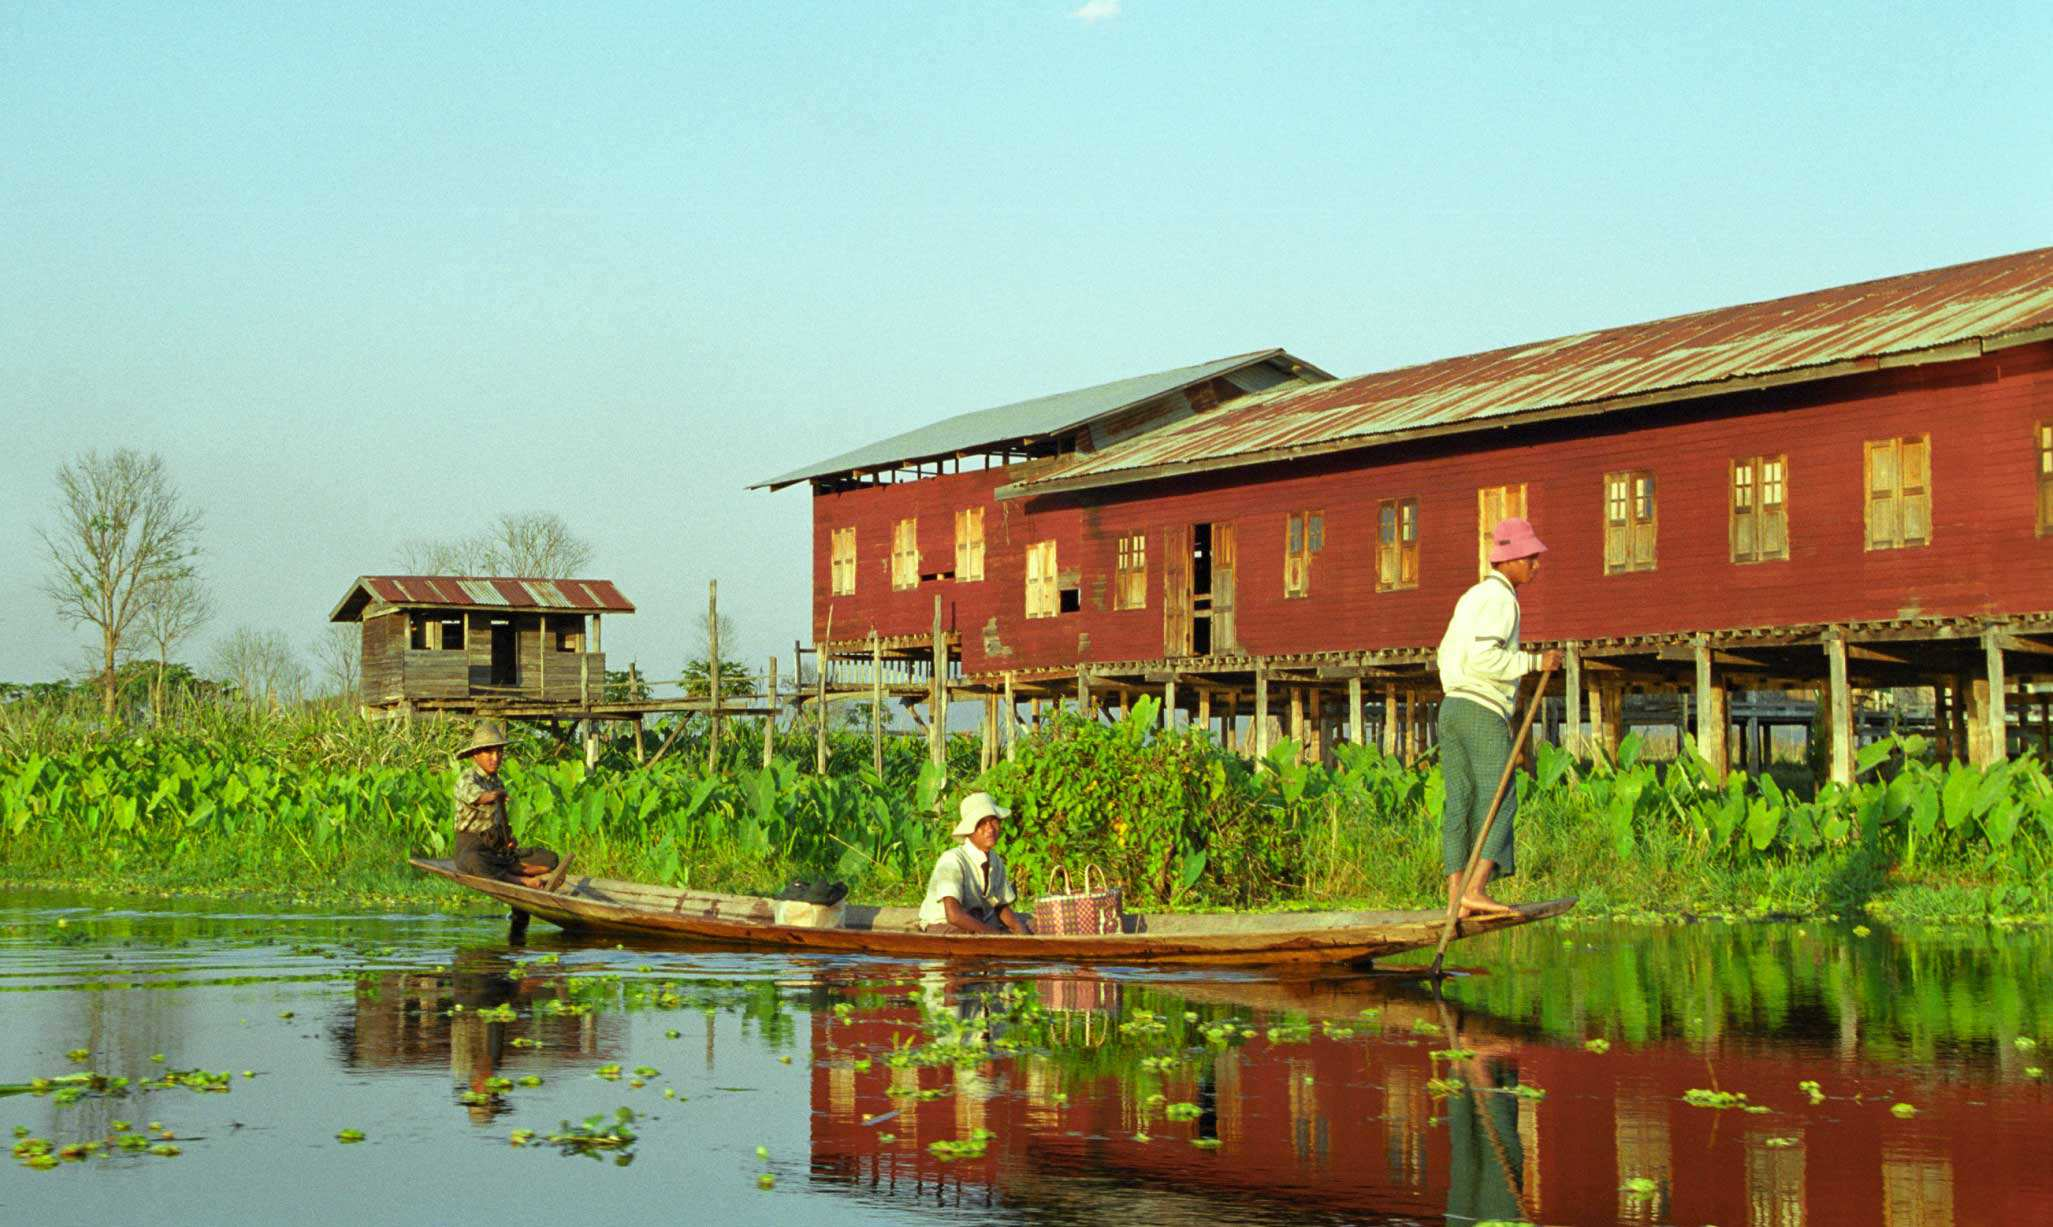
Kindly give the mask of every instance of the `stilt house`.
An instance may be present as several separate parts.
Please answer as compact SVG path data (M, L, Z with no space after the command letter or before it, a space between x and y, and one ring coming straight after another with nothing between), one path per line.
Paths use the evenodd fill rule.
M360 576L331 613L330 622L361 622L362 704L372 709L471 712L514 706L526 712L548 705L587 706L604 698L605 660L601 647L602 616L633 613L635 608L610 581L481 577Z
M813 490L813 637L845 671L942 649L959 693L1075 695L1084 703L1120 702L1145 689L1230 734L1238 718L1288 697L1292 733L1363 735L1364 703L1376 703L1387 749L1437 691L1431 651L1459 594L1482 574L1486 533L1500 517L1524 514L1551 548L1539 579L1523 592L1525 639L1567 650L1566 735L1613 743L1625 691L1681 691L1707 757L1727 757L1726 688L1815 688L1830 697L1835 776L1851 777L1853 688L1932 687L1943 749L1986 761L2032 730L2019 680L2053 675L2053 248L1336 380L1279 349L956 417L761 483Z

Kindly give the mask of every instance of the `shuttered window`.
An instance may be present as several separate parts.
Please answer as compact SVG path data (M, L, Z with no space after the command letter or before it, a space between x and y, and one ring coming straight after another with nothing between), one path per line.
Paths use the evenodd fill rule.
M1526 485L1521 484L1478 488L1478 505L1479 577L1487 576L1492 570L1489 560L1493 529L1506 518L1526 517Z
M1732 493L1730 527L1731 558L1736 564L1786 559L1790 556L1787 511L1787 462L1785 456L1761 456L1733 460L1731 468Z
M891 567L892 585L894 590L916 588L919 582L920 562L917 538L917 520L912 518L898 520L894 527Z
M1301 598L1309 595L1309 580L1312 561L1323 549L1323 511L1292 512L1287 518L1284 566L1284 597Z
M1419 572L1418 532L1419 501L1415 498L1380 501L1378 512L1377 587L1380 592L1417 587Z
M984 577L985 542L984 537L984 507L959 509L955 514L956 561L955 577L958 582L981 581Z
M2053 422L2041 422L2035 428L2035 459L2037 478L2037 532L2041 535L2053 534Z
M1655 569L1656 524L1653 475L1646 471L1608 473L1604 479L1604 508L1605 573L1612 574Z
M1146 608L1147 583L1145 534L1119 537L1113 608L1121 610Z
M1030 618L1053 617L1059 613L1059 599L1057 583L1056 541L1048 540L1028 545L1026 553L1026 616Z
M1866 547L1871 550L1921 546L1931 542L1930 435L1911 437L1868 441L1864 446L1865 507Z
M830 576L830 591L833 596L854 595L856 580L856 528L850 527L831 530Z

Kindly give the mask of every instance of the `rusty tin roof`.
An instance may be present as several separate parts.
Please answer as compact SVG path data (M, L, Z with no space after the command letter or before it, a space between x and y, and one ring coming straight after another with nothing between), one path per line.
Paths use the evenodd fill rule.
M426 576L360 576L330 614L330 622L356 621L371 602L406 608L454 608L581 613L634 613L634 607L609 580Z
M1976 262L1464 356L1312 386L1253 393L1215 410L1067 462L998 490L1000 498L1131 482L1557 417L1620 411L1647 405L1923 362L1975 357L1988 350L2053 338L2053 247Z

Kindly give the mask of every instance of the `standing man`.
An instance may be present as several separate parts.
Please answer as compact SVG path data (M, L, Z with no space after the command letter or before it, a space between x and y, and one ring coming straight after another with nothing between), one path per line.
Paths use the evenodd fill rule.
M1454 909L1470 851L1484 822L1499 779L1515 750L1509 725L1522 676L1533 668L1558 669L1561 655L1554 649L1539 655L1520 649L1520 610L1516 590L1536 577L1545 548L1525 518L1504 519L1493 530L1488 558L1493 570L1460 597L1436 655L1444 696L1437 721L1445 791L1443 815L1443 864L1447 873L1448 907ZM1516 787L1508 789L1465 896L1459 898L1460 915L1508 914L1512 909L1489 895L1488 882L1515 872L1513 826L1517 800Z

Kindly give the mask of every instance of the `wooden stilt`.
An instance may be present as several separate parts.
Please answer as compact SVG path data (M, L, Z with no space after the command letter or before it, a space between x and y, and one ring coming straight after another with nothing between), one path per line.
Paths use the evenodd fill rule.
M1383 701L1381 725L1381 747L1385 757L1395 757L1399 752L1398 727L1398 700L1396 686L1386 684L1383 691Z
M997 696L986 694L982 703L980 770L988 770L996 763L997 723Z
M1564 645L1565 685L1563 726L1561 744L1573 758L1579 758L1586 752L1582 730L1583 686L1579 642L1569 641Z
M1297 744L1299 761L1305 761L1309 741L1305 728L1305 709L1304 688L1292 686L1289 690L1289 738Z
M1258 760L1266 757L1268 749L1268 681L1265 663L1257 660L1255 670L1255 705L1253 737L1254 741L1254 755Z
M1986 713L1986 765L2008 759L2007 688L2001 646L2002 629L1992 626L1985 629L1982 636L1985 661L1985 685L1988 695Z
M709 713L708 771L717 770L719 761L721 690L721 666L717 604L717 580L709 580L709 594L707 627L709 659L708 663L710 708Z
M1088 719L1091 713L1089 685L1085 665L1079 664L1076 671L1076 705L1078 716Z
M767 771L774 763L778 696L778 666L776 656L769 658L767 674L768 710L763 725L763 748L762 765Z
M1845 638L1833 632L1825 640L1828 668L1828 717L1826 721L1830 767L1828 779L1846 788L1853 784L1855 755L1852 696L1848 678Z
M1195 723L1207 736L1211 736L1211 691L1208 687L1198 689Z
M634 719L634 738L636 763L640 766L646 762L644 734L645 714L638 712ZM629 684L631 693L638 702L642 697L642 690L638 675L638 664L631 662Z
M929 729L930 761L938 765L946 765L947 685L947 648L944 633L942 597L937 594L934 599L934 610L932 636L932 683L930 693L930 725Z
M884 771L883 700L883 667L880 637L874 628L870 631L872 670L871 719L872 729L872 758L873 770L881 780Z
M1348 678L1348 739L1350 743L1358 746L1364 744L1363 692L1362 680L1359 676Z
M1696 680L1695 707L1698 751L1709 767L1712 781L1723 784L1729 765L1726 750L1726 691L1714 675L1712 656L1708 643L1700 637L1694 645Z
M1014 674L1009 671L1004 674L1003 684L1004 688L1003 702L1004 710L1004 741L1006 757L1009 762L1016 759L1018 733L1017 724L1017 709L1014 694Z
M1407 688L1404 697L1404 757L1408 765L1416 762L1422 750L1419 735L1417 692L1415 688Z
M1162 726L1165 731L1174 731L1177 706L1177 692L1176 683L1173 677L1164 683Z
M824 638L815 643L816 675L816 772L823 775L827 773L829 762L827 680L828 646L831 642L834 611L830 604Z
M1322 709L1322 691L1314 686L1309 691L1306 702L1307 756L1309 761L1323 763L1327 746Z

